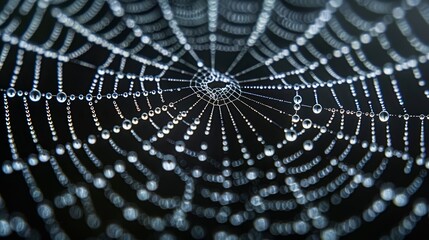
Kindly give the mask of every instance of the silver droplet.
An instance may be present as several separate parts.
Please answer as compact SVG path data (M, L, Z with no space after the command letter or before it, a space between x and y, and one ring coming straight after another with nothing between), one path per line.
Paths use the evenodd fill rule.
M67 99L67 95L63 92L59 92L56 96L57 101L60 103L64 103Z
M35 89L34 89L30 91L29 96L30 100L34 102L38 102L41 98L41 94L39 90Z
M379 120L382 122L386 122L388 121L390 116L388 112L386 111L381 111L379 114Z
M291 129L286 129L285 132L285 137L287 141L292 142L296 140L297 138L297 134L295 130Z
M318 104L313 105L312 109L313 111L313 113L318 114L320 114L321 113L323 108L322 107L321 105L317 103Z

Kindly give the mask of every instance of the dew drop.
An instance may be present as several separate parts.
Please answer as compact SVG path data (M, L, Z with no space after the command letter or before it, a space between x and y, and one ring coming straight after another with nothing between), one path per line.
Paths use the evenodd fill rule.
M127 157L128 162L133 163L137 162L138 158L138 156L136 152L133 151L129 151L131 152L128 152Z
M39 90L35 89L34 89L30 91L29 96L30 100L34 102L38 102L41 98L41 94Z
M295 104L300 104L302 101L302 97L299 95L295 95L293 99L293 100Z
M286 129L285 132L285 137L287 141L292 142L296 140L297 138L297 134L295 130L291 129Z
M177 141L175 145L175 150L180 153L185 151L185 143L182 141Z
M132 207L126 207L125 209L124 207L123 213L123 217L128 221L133 221L137 219L139 215L138 210L136 208Z
M275 152L275 148L271 145L266 145L264 149L264 152L265 156L269 157L273 156Z
M318 114L320 114L323 108L322 107L320 104L315 104L315 106L314 104L312 108L313 112L313 113Z
M252 180L256 179L258 176L258 170L254 168L249 168L246 173L246 175L247 179Z
M382 122L386 122L388 121L390 116L388 112L386 111L381 111L379 114L379 120Z
M176 160L174 156L169 154L167 155L165 155L163 160L162 162L162 166L165 171L171 171L175 169L176 167Z
M313 148L313 141L309 140L305 140L307 141L304 141L303 146L304 150L307 151L311 151Z
M312 121L309 119L304 119L302 123L302 125L304 129L308 129L311 128L312 124Z
M8 88L6 92L7 96L11 98L15 96L16 94L16 90L13 88Z
M7 221L2 219L1 221L0 219L0 237L5 237L11 234L12 232L11 228L8 222Z
M122 122L122 128L126 130L130 130L132 126L132 124L130 120L126 119Z
M67 99L67 95L63 92L59 92L56 96L57 101L60 103L64 103Z
M268 229L270 225L269 226L269 221L265 218L264 217L260 217L260 218L255 219L253 223L255 229L260 232L263 231L267 230Z
M109 130L103 130L101 134L101 137L105 140L109 139L110 138L110 134Z
M299 122L300 119L299 115L295 114L292 116L292 122L295 123Z

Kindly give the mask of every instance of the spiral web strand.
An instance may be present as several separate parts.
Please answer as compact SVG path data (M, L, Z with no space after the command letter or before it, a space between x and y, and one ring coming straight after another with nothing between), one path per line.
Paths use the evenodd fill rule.
M338 239L343 237L392 239L411 238L422 232L427 234L428 214L428 183L426 179L429 159L426 153L429 93L427 82L429 51L429 2L423 0L383 1L358 0L348 1L266 0L262 1L198 0L105 0L88 1L80 0L12 0L0 2L0 89L2 98L1 135L0 237L40 239L79 239L91 237L106 239L208 239L258 239L285 236L302 239Z

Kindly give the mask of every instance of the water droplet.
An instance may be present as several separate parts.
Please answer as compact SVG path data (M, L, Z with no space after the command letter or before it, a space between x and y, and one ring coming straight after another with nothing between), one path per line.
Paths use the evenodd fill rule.
M304 141L303 146L304 150L307 151L311 151L313 148L313 141L309 140L305 140L307 141Z
M137 219L139 215L138 210L136 208L132 207L126 207L125 209L124 207L123 214L124 218L129 221L133 221Z
M338 131L340 132L337 132L336 137L339 139L343 139L344 137L344 133L342 131Z
M265 218L264 217L260 217L260 218L255 219L253 223L254 228L258 231L264 231L268 229L270 225L269 226L269 221Z
M115 175L115 173L112 167L110 166L106 166L103 173L106 178L110 179L114 177Z
M105 140L109 139L110 138L110 134L109 130L103 130L101 134L101 137Z
M426 203L423 201L419 201L416 203L415 204L413 208L413 212L418 216L422 217L426 215L428 211L428 207Z
M49 152L45 150L42 150L39 154L39 160L42 162L47 162L49 160L50 156Z
M96 143L97 139L98 138L94 135L92 134L88 136L88 143L92 145Z
M194 239L203 239L205 235L205 231L202 226L197 225L195 226L191 229L191 234Z
M304 129L308 129L311 128L312 124L312 121L309 119L304 119L302 123L302 125Z
M2 219L1 221L0 219L0 237L5 237L11 234L12 232L11 228L8 222L7 221Z
M37 211L40 217L44 219L50 218L53 214L53 211L51 207L46 204L42 204L38 206Z
M312 108L313 112L313 113L318 114L320 114L321 113L323 108L322 107L320 104L315 104L315 106L314 104Z
M127 159L130 163L134 163L137 162L138 158L138 156L136 152L132 151L131 151L130 152L129 151L127 155Z
M106 181L103 177L99 176L98 176L94 178L93 183L94 186L99 189L103 188L107 185Z
M152 180L153 181L148 181L146 184L146 188L151 191L155 191L158 187L158 183L157 182Z
M258 176L258 170L255 168L249 168L246 173L246 175L247 179L252 180L256 179Z
M357 117L361 117L362 115L362 111L357 111L356 114Z
M275 148L271 145L266 145L264 149L264 152L265 156L269 157L273 156L275 152Z
M309 226L306 222L302 221L297 221L293 223L293 229L297 234L301 235L306 234L309 230Z
M381 187L380 195L383 200L388 201L392 200L395 196L395 192L390 184L386 185Z
M394 197L393 202L396 206L401 207L406 206L408 203L408 197L405 193L402 193L398 194Z
M147 190L143 189L139 189L137 192L137 196L139 200L144 201L148 199L149 199L150 195L150 194Z
M409 114L405 114L403 115L404 119L405 120L409 120L409 116L410 118Z
M56 96L57 101L60 103L64 103L67 99L67 95L63 92L59 92Z
M385 149L385 153L384 151L386 157L389 158L393 157L393 155L394 151L392 147L386 147Z
M295 104L300 104L302 101L302 97L299 95L295 95L293 99L293 100Z
M39 90L35 89L34 89L30 91L29 96L30 100L34 102L38 102L41 98L41 94Z
M202 176L202 170L198 168L197 168L193 170L192 171L192 175L194 178L198 178Z
M175 145L175 150L180 153L180 152L184 152L185 150L185 142L181 141L177 141Z
M6 92L7 96L11 98L15 96L16 94L16 90L13 88L8 88Z
M73 141L72 145L74 149L80 149L82 147L82 143L81 140L77 139Z
M386 111L381 111L379 114L379 120L382 122L386 122L388 121L390 116L388 112Z
M132 126L132 124L130 120L126 119L122 122L122 125L123 129L128 130L130 130Z
M119 173L123 173L125 170L125 165L123 161L119 160L118 159L115 163L114 167L115 171Z
M65 152L65 147L61 144L59 144L57 145L55 151L56 149L56 154L59 155L63 155Z
M292 116L292 122L295 123L299 122L300 119L299 115L295 114Z
M297 138L297 134L295 130L291 129L286 129L285 132L285 137L287 141L292 142L296 140Z
M256 195L257 196L253 196L250 200L251 204L254 206L258 206L262 204L262 198L260 196Z
M88 93L85 97L86 101L90 102L91 100L92 102L93 96L92 95Z
M333 229L328 229L324 230L321 234L321 239L324 240L336 240L338 239L336 231Z
M162 165L163 169L167 171L171 171L175 169L176 167L176 160L174 156L169 154L167 155L165 155L163 161L162 160Z

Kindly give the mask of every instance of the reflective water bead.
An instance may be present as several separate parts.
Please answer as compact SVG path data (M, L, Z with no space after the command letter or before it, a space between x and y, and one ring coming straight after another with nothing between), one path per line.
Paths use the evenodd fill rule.
M388 121L390 116L388 112L386 111L381 111L379 114L379 120L382 122L386 122Z
M299 122L300 119L299 115L295 114L292 116L292 122L295 123Z
M34 102L38 102L41 98L41 92L39 90L35 89L34 89L30 91L29 96L30 100Z
M269 157L273 156L275 152L275 148L271 145L266 145L264 148L264 152L265 156Z
M57 101L60 103L64 103L67 99L67 95L63 92L59 92L56 96Z
M309 119L304 119L302 123L302 125L304 129L308 129L311 128L312 124L312 121Z
M123 212L123 216L126 220L131 221L133 221L137 219L139 215L138 210L136 208L132 207L128 207L124 208Z
M146 184L146 188L151 191L155 191L158 187L158 183L155 181L148 181Z
M295 95L293 99L293 100L295 104L300 104L302 101L302 97L299 95Z
M421 217L425 216L428 212L428 207L425 201L423 200L419 200L414 204L413 211L416 215Z
M162 166L165 171L171 171L175 169L176 167L176 159L173 155L167 154L169 155L165 155L162 162Z
M408 203L408 196L404 193L400 193L398 194L394 197L393 202L396 206L401 207L403 207L407 205Z
M150 195L150 194L147 190L143 189L139 189L137 192L137 196L139 200L144 201L148 199L149 199Z
M110 166L106 166L104 169L103 173L106 178L110 179L114 177L115 176L115 172L113 168Z
M287 141L292 142L296 140L297 138L297 134L295 130L291 129L285 129L285 137Z
M138 154L136 152L132 151L130 151L129 153L128 151L127 158L128 162L133 163L137 162L138 158Z
M5 237L9 236L12 232L12 230L9 224L9 222L3 219L1 219L0 222L0 237Z
M132 126L132 124L130 120L126 119L122 122L122 128L126 130L130 130Z
M110 138L110 134L109 130L103 130L101 134L101 137L105 140L109 139Z
M55 150L57 155L63 155L65 153L65 149L64 145L60 144L57 145Z
M92 145L96 143L97 139L98 138L94 135L92 134L88 136L88 143Z
M177 141L175 145L175 150L180 153L180 152L184 152L185 150L185 142L181 141Z
M246 175L247 179L252 180L256 179L258 176L258 170L255 168L249 168L246 173Z
M258 231L264 231L268 229L270 225L268 219L263 217L262 217L255 219L253 223L254 228Z
M313 141L309 140L305 140L307 141L304 141L303 146L304 150L307 151L311 151L313 148Z
M16 93L16 90L13 88L8 88L6 92L6 95L11 98L14 97L15 97Z
M320 114L321 113L323 108L322 107L320 104L317 104L313 105L312 109L313 113L318 114Z

